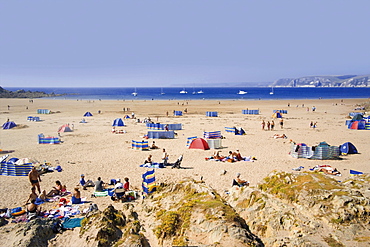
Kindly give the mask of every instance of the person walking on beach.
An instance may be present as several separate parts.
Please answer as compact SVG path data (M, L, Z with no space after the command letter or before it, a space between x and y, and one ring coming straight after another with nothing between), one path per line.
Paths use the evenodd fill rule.
M261 125L262 130L266 129L265 128L265 121L263 119Z
M41 194L41 190L40 185L41 179L39 174L35 167L32 167L32 170L29 172L28 177L30 182L33 188L34 187L36 186L38 190L39 194Z
M272 132L274 130L274 126L275 124L273 120L272 119L270 126Z
M313 121L311 121L310 126L310 128L312 128L314 124L313 125Z
M281 129L283 129L283 125L284 125L283 119L280 120L280 125Z
M271 122L267 121L267 130L270 130L270 123Z

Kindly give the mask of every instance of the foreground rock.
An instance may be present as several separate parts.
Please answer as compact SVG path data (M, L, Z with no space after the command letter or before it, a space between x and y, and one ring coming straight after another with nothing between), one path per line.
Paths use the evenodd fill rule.
M370 246L370 220L369 177L361 177L352 179L342 183L320 173L303 173L299 174L277 173L266 178L264 183L256 189L249 188L236 190L232 190L227 200L246 221L253 233L260 237L267 246Z
M269 176L256 188L244 188L234 187L222 197L204 183L191 180L173 184L159 186L158 191L147 198L128 203L115 203L102 211L97 211L84 219L81 227L58 234L52 230L53 221L40 219L24 224L7 224L0 228L0 241L8 246L166 246L370 246L370 234L370 176L363 176L340 182L320 173L274 173Z

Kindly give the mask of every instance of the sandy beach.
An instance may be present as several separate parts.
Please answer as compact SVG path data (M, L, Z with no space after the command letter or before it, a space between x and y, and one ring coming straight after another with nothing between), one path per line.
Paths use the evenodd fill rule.
M341 180L349 176L350 169L369 173L370 154L367 150L369 143L370 131L362 130L348 130L345 124L349 112L353 112L356 105L365 102L369 99L292 100L264 101L134 101L102 100L104 101L34 99L32 104L28 99L0 99L0 118L3 124L8 119L15 122L19 127L0 131L0 150L11 151L8 157L31 158L43 163L45 161L54 166L60 165L64 171L42 174L41 189L49 191L58 179L71 191L78 182L81 174L94 181L100 176L105 183L112 179L129 177L133 189L141 190L141 175L148 169L139 167L150 153L153 157L154 162L160 162L163 147L169 153L169 163L174 163L181 153L184 157L181 166L187 169L156 169L156 178L158 183L176 182L188 177L202 179L221 194L230 188L236 173L240 172L242 178L250 181L251 186L255 186L273 170L292 172L292 168L303 166L305 170L316 165L328 164L338 169L343 175L335 179ZM345 156L340 160L318 160L296 159L289 156L290 140L306 143L311 146L323 141L336 146L349 141L356 146L360 154ZM257 160L253 162L217 162L204 160L214 153L215 149L205 150L186 149L187 137L194 136L203 137L203 131L221 131L223 135L221 154L227 155L228 151L240 150L242 156L254 156ZM143 120L149 117L155 122L166 123L181 123L184 129L177 131L176 139L155 139L157 145L160 149L147 151L131 150L131 140L141 141L148 131L144 123L138 123L138 119ZM30 184L27 177L0 176L0 208L11 208L24 205L30 192ZM56 145L43 145L37 143L37 137L41 132L46 136L58 136L58 127L68 123L74 130L68 133L61 133L62 144ZM271 121L272 112L277 109L287 109L289 114L284 114L284 129L280 128L279 121L275 119L275 127L273 131L261 130L261 120ZM113 120L127 114L131 116L133 111L137 119L125 119L126 133L122 134L111 133ZM89 198L103 208L111 203L110 198L90 198L93 188L82 190L82 196ZM241 127L246 131L246 135L240 136L225 132L224 127ZM260 115L242 115L242 109L260 109ZM27 116L40 116L41 122L27 122ZM171 116L174 110L184 111L186 108L188 113L177 117ZM218 117L206 117L205 111L218 111ZM287 139L272 139L274 133L287 135ZM37 109L50 109L52 114L37 114ZM310 128L310 121L317 122L317 129ZM82 117L86 111L92 112L93 117ZM88 123L78 123L84 118ZM312 111L312 106L316 106L316 111ZM226 174L220 175L224 169ZM149 139L149 145L154 140Z

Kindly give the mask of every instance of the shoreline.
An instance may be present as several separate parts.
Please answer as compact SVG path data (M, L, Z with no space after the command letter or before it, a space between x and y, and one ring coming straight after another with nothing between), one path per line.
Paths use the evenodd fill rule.
M132 100L128 101L106 100L97 101L81 100L59 100L40 98L31 103L26 99L0 99L0 118L4 123L8 118L24 128L1 130L0 150L14 150L9 157L32 158L41 162L45 160L53 166L59 165L63 168L63 172L55 172L42 175L41 188L48 192L54 184L55 180L61 180L70 192L78 182L80 174L85 174L87 179L96 180L99 175L105 183L112 179L129 177L132 188L141 189L141 175L148 169L139 167L149 154L153 154L154 162L160 162L162 150L140 151L131 149L131 140L140 141L148 131L144 124L132 119L124 119L126 134L111 134L113 120L128 115L133 111L140 120L149 117L155 122L166 123L182 123L184 129L177 131L176 139L154 139L158 147L165 148L169 155L169 163L175 162L179 155L183 153L184 157L181 165L188 169L156 169L157 182L172 183L189 177L198 180L202 177L204 181L221 194L230 189L232 180L239 171L243 178L251 182L251 186L255 186L273 170L293 172L292 167L305 166L304 172L318 164L329 164L341 171L343 177L333 177L340 180L349 177L349 169L359 170L366 173L370 172L367 164L370 157L365 151L368 147L366 135L367 131L348 130L345 124L349 112L354 111L355 105L368 102L368 98L343 99L299 100L249 100L243 105L241 101L215 100L153 100ZM297 142L303 142L310 146L326 141L331 145L340 145L348 141L352 142L358 149L361 154L345 156L342 160L317 160L295 159L288 154L290 150L290 139ZM194 136L203 137L203 131L217 131L221 131L226 138L222 140L222 154L226 155L229 150L239 149L243 156L255 156L258 161L229 163L225 162L206 161L205 158L211 156L216 150L198 150L185 148L187 137ZM0 207L15 207L26 202L31 187L26 177L14 177L0 176ZM74 126L74 132L61 133L63 143L56 145L47 145L37 144L37 135L41 133L46 135L57 136L58 127L68 123ZM284 129L280 128L276 119L274 131L261 131L261 120L271 121L272 110L288 109L288 114L284 115ZM242 127L247 133L243 136L236 136L225 132L224 127ZM102 206L111 204L110 198L95 198L91 200ZM260 109L260 115L247 115L240 113L244 109ZM172 116L172 110L184 111L185 107L189 112L181 117ZM214 118L205 116L205 111L217 111L220 117ZM27 116L40 116L41 122L27 122ZM54 114L36 114L37 109L50 109ZM287 135L289 139L277 139L271 138L274 133ZM82 191L82 196L90 198L93 187ZM309 121L318 121L317 129L309 128ZM88 110L94 117L82 117ZM85 124L78 123L84 118L89 123ZM316 106L316 111L312 113L311 106ZM124 112L122 108L131 109ZM153 139L148 139L150 145Z

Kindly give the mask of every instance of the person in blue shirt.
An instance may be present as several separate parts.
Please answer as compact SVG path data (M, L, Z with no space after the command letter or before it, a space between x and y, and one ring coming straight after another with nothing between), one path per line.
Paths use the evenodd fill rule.
M94 182L90 180L86 181L85 180L85 175L83 174L81 174L81 177L78 185L81 185L85 191L86 189L86 187L93 187L95 186Z

